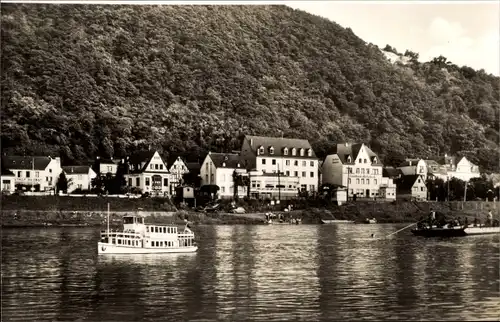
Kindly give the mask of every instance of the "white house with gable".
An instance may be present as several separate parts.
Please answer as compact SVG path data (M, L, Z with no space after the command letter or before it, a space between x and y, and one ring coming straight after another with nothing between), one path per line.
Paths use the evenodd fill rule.
M389 185L389 182L382 182L382 174L383 166L378 157L371 149L364 144L355 144L343 143L336 146L333 153L326 156L322 166L322 184L328 183L346 187L348 191L348 196L352 198L355 194L358 197L370 198L381 197L380 188L381 184Z
M242 165L239 154L229 153L217 153L209 152L205 158L200 168L201 184L202 186L207 185L217 185L219 188L218 194L220 198L230 198L234 196L234 173L241 175L247 175L247 171ZM247 187L237 186L238 192L237 190L238 197L243 197L247 195Z
M89 166L64 166L63 170L68 180L68 186L67 193L71 193L76 190L79 189L83 191L91 189L91 184L92 180L97 176L96 172Z
M145 193L155 196L167 196L170 190L169 183L169 172L166 164L163 160L158 151L145 151L143 152L139 152L127 158L128 169L125 175L127 183L130 188L136 188Z

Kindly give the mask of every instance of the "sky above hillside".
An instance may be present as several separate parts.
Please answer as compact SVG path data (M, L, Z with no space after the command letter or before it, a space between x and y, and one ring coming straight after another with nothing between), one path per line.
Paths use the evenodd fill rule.
M395 1L365 2L316 1L312 2L293 1L287 3L290 7L298 9L333 20L342 26L351 28L355 34L367 42L375 44L382 48L388 44L403 53L407 48L420 54L420 61L427 61L440 55L445 56L450 61L460 66L465 65L478 69L483 69L487 72L496 75L500 75L500 0L492 1L470 1L430 3L420 2L395 3Z

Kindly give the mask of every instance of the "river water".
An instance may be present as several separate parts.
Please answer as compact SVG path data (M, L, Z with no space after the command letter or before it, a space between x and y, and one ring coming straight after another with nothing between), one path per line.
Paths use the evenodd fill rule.
M200 248L196 254L136 255L97 255L96 244L100 235L98 228L77 228L3 229L2 234L2 321L9 321L312 321L355 320L365 319L430 320L496 320L500 319L499 236L475 236L450 239L426 239L415 237L407 230L385 239L379 238L399 229L403 225L341 225L243 226L197 226L193 228Z

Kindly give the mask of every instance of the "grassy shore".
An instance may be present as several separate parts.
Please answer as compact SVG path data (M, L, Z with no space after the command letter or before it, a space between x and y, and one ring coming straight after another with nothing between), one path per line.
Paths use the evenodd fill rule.
M112 226L121 226L121 217L126 214L139 214L145 217L146 222L153 223L173 223L182 224L186 218L194 224L263 224L264 213L280 211L285 205L271 206L263 201L238 202L238 206L242 206L252 214L240 215L223 212L211 214L195 212L189 209L179 210L168 200L160 198L133 199L92 197L30 196L2 196L2 227L54 226L101 226L106 225L106 211L108 201L111 206L111 214L110 218ZM484 202L480 203L472 202L465 203L449 202L386 202L363 201L353 202L340 206L329 204L320 204L308 201L293 201L294 209L291 213L284 213L286 217L301 218L304 224L316 224L321 223L321 219L344 219L362 223L368 218L375 218L380 223L408 223L418 221L421 216L426 216L432 208L437 212L450 217L468 217L472 219L477 213L481 219L491 209L497 219L499 208L495 203Z

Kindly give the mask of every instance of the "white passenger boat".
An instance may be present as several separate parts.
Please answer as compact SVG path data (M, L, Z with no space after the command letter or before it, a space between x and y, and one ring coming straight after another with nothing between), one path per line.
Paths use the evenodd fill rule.
M98 243L98 254L142 254L165 253L183 253L196 252L197 248L194 239L194 234L189 228L187 222L182 232L178 232L178 227L173 225L164 225L144 224L144 218L137 216L123 216L123 231L109 231L109 216L108 219L108 230L101 232L101 239Z

